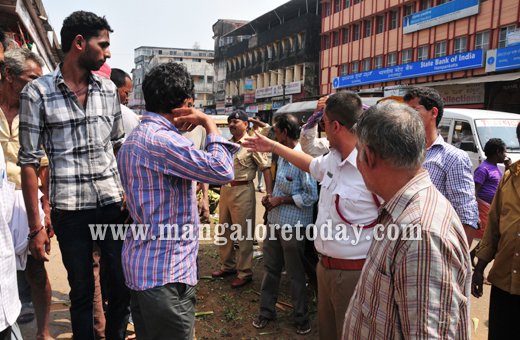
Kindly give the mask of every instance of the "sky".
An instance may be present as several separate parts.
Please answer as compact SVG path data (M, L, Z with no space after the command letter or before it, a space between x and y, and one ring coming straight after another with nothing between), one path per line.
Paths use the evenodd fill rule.
M200 48L213 50L214 46L212 26L219 19L252 20L273 9L287 2L289 0L268 0L256 1L246 0L240 1L234 0L124 0L42 0L50 21L59 39L63 20L71 13L79 10L90 11L100 16L105 16L114 31L110 36L111 43L110 47L111 57L107 62L113 68L119 68L129 73L134 66L134 49L140 46L150 46L180 48L192 48L195 42L200 43Z

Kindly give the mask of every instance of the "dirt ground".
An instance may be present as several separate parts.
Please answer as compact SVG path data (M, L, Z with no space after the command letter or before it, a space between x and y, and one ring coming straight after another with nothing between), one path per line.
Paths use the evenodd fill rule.
M285 310L277 309L278 315L277 319L270 322L263 330L257 330L252 326L252 322L259 309L259 295L263 273L263 259L253 259L254 273L252 282L241 289L231 289L231 282L236 278L232 276L218 280L201 279L197 286L197 312L213 312L213 314L196 317L195 328L195 335L197 339L248 339L260 340L275 339L279 340L296 339L318 339L318 332L316 302L316 294L312 291L308 292L310 315L312 330L310 334L302 336L296 334L292 316L292 308L281 304ZM52 305L50 317L50 335L56 339L70 339L72 335L70 322L67 275L62 263L57 240L53 237L52 244L52 252L47 268L53 291ZM471 298L471 317L480 319L476 332L472 331L472 340L487 340L487 326L490 286L485 286L484 295L481 299ZM200 244L199 259L201 267L200 273L202 277L211 275L213 271L219 269L219 260L218 247L212 243ZM283 274L280 290L279 301L290 304L290 284ZM36 331L36 320L20 326L24 339L34 339ZM260 203L261 194L257 192L257 223L261 223L263 208ZM128 326L128 334L133 334L133 325Z

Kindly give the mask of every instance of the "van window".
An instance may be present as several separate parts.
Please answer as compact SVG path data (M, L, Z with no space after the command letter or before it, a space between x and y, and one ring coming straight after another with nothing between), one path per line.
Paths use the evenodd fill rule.
M465 151L473 152L477 151L474 138L472 131L471 126L469 122L463 121L455 121L452 139L452 144L456 147Z
M506 146L507 152L520 152L520 146L516 134L516 127L520 121L516 120L506 120L484 119L474 121L477 127L478 136L480 141L483 148L487 142L491 138L500 138L505 142Z
M451 120L447 119L442 119L439 123L438 129L437 129L439 134L442 136L445 142L448 142L448 138L451 122Z

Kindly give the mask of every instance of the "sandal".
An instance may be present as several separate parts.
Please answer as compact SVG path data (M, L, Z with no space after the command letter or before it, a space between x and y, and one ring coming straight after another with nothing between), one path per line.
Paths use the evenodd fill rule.
M303 321L296 324L296 333L300 335L304 335L310 333L311 329L311 326L309 321L307 320L305 321Z
M254 319L253 324L253 326L258 329L263 329L267 324L271 320L261 315L259 315Z
M22 306L20 314L17 319L18 324L23 324L28 323L34 320L35 318L35 312L33 307L31 303L23 303Z

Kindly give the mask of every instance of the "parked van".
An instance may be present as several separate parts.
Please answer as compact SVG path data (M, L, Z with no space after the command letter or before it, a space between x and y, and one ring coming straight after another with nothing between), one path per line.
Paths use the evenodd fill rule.
M473 172L486 158L484 151L484 146L490 138L500 138L505 142L508 156L514 162L520 159L520 146L516 134L516 128L520 120L520 115L516 114L485 110L475 109L445 109L442 119L438 127L438 131L442 136L446 142L467 152L473 164ZM504 171L503 163L498 166Z

